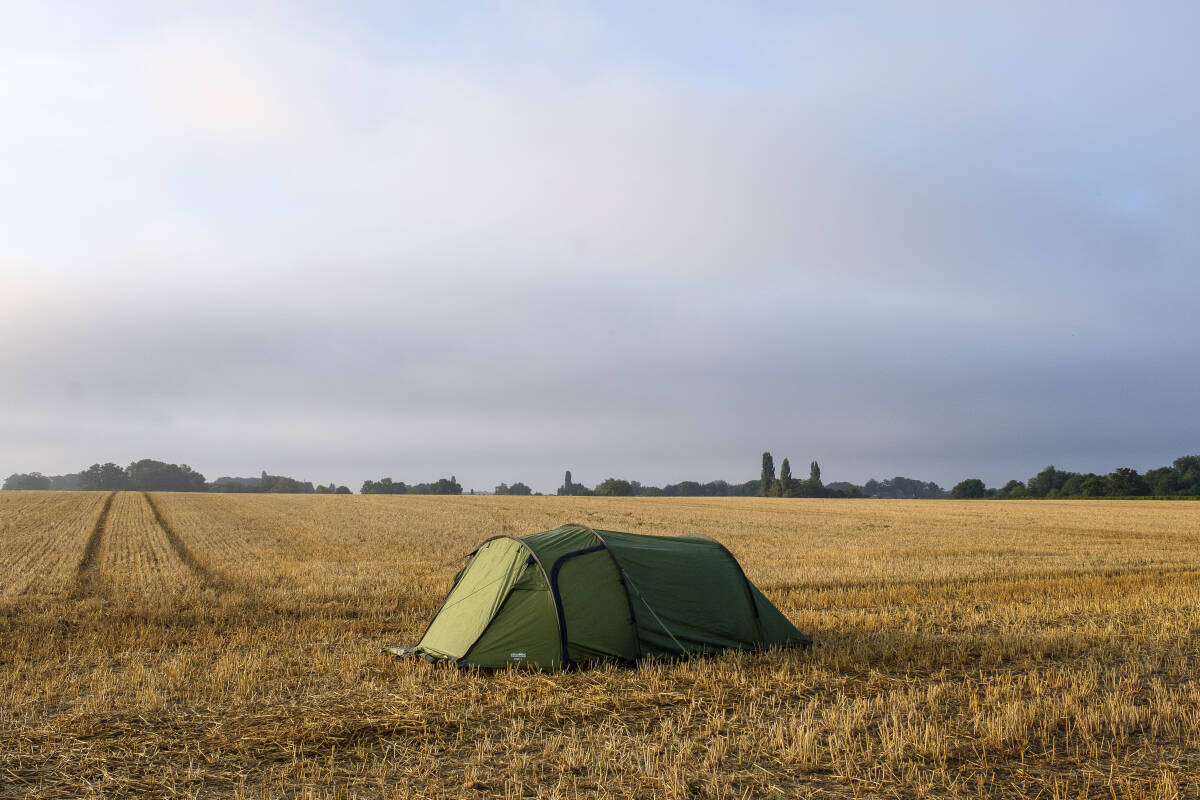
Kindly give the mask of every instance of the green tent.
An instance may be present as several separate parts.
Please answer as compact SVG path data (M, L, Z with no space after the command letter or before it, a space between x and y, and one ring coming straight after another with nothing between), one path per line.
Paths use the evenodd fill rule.
M811 644L745 576L733 555L719 543L704 536L661 537L597 530L570 523L556 529L519 538L499 535L485 541L470 557L418 645L393 652L421 655L430 660L487 667L521 664L556 670L598 660L636 661L641 658L688 656L730 649L748 650Z

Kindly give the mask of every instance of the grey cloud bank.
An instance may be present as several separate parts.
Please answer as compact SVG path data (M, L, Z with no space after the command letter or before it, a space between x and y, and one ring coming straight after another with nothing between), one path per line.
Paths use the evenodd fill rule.
M268 471L355 484L366 478L426 479L454 473L467 488L520 480L551 491L567 467L589 484L615 474L648 482L754 478L763 448L802 464L816 457L830 480L908 475L949 485L966 476L1024 479L1049 463L1076 470L1147 469L1200 449L1196 323L1200 112L1190 81L1200 65L1187 36L1198 15L1183 4L1155 15L1132 8L967 10L922 5L899 20L830 8L781 18L762 8L645 19L632 9L581 7L539 15L493 10L476 19L426 8L400 13L361 5L334 20L326 12L136 11L127 26L40 12L5 26L0 69L0 147L21 155L0 167L0 293L0 470L70 471L98 460L184 460L211 477Z

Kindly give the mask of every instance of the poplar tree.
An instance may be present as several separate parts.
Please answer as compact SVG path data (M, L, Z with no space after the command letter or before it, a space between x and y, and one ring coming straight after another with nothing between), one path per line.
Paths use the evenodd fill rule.
M775 470L773 458L770 452L764 452L762 455L762 470L758 495L761 496L770 496L772 488L775 482Z
M805 485L805 496L812 497L823 497L826 493L821 480L821 471L817 462L813 461L810 465L810 476Z

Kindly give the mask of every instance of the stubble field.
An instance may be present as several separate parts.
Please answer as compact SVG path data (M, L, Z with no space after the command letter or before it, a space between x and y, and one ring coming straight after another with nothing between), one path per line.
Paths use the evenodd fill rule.
M4 492L0 494L0 797L338 797L975 798L1190 798L1200 792L1200 503L1073 501L988 502L725 499L290 496ZM719 538L740 559L747 574L816 645L809 649L557 674L466 671L392 659L380 647L415 643L468 552L487 535L542 531L572 521L609 529L664 535L700 532Z

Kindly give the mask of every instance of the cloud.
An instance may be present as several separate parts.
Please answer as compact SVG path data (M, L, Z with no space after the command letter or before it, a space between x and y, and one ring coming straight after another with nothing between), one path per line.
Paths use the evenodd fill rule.
M353 19L269 5L139 9L113 22L25 9L0 48L0 148L17 155L0 168L0 254L0 371L9 376L0 437L18 468L60 472L96 460L173 451L208 473L345 470L344 482L390 472L408 481L451 470L478 485L522 479L549 490L568 466L594 481L616 472L647 481L752 477L762 448L821 460L829 479L908 474L949 483L972 471L995 483L1045 465L1107 470L1126 457L1154 467L1195 446L1198 431L1180 402L1198 387L1187 365L1195 348L1197 164L1190 154L1200 125L1189 79L1196 65L1184 21L1102 8L1083 20L1061 9L946 10L932 6L864 18L837 8L786 12L559 7L554 13L502 6L459 16L431 7L364 9Z

